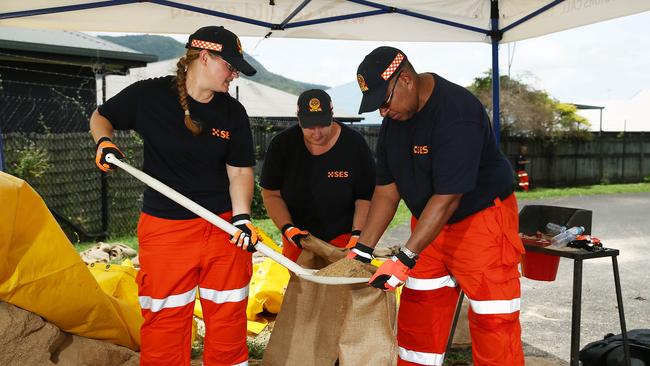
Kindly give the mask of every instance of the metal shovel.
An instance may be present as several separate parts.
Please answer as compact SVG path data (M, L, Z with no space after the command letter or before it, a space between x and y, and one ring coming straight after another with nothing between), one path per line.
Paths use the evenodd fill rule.
M239 230L230 223L184 196L163 183L123 161L119 159L112 154L106 154L106 161L117 166L155 190L199 216L231 235ZM304 268L259 241L255 246L256 250L267 256L305 280L321 284L335 285L356 284L368 282L369 278L338 277L318 276L313 274L318 270Z

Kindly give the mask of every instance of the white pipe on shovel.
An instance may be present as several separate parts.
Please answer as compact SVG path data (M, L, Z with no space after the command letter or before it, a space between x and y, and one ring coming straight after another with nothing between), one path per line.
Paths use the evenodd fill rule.
M216 226L232 236L238 230L235 226L191 200L176 191L170 187L125 162L120 160L112 154L106 154L106 161L117 166L160 193L177 203ZM337 277L315 276L316 270L302 268L301 266L259 241L255 246L255 249L290 270L300 277L315 282L325 284L351 284L367 282L368 278Z

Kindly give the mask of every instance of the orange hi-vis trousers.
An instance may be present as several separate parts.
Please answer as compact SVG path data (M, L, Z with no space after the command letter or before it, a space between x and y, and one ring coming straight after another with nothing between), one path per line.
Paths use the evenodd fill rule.
M243 251L229 242L230 235L203 219L173 220L158 218L142 212L138 226L140 270L137 277L140 304L144 321L141 330L141 365L190 365L192 319L197 290L201 301L206 329L204 344L203 364L207 366L248 365L246 306L250 280L252 273L251 253ZM232 214L228 212L219 216L229 222Z
M423 251L405 283L401 296L398 320L399 365L442 365L443 358L460 289L461 287L470 303L468 316L472 343L473 361L476 366L505 366L524 365L519 318L520 302L520 287L518 265L524 249L518 234L518 213L516 198L512 195L503 201L496 199L494 205L472 215L457 223L445 225L436 239ZM413 217L412 228L417 224Z
M524 170L519 170L518 172L517 170L518 181L518 185L523 191L527 192L529 189L529 177L526 171Z
M282 250L282 254L293 261L296 262L298 258L302 252L302 249L293 244L287 239L282 234L282 241L283 245ZM351 236L350 232L345 234L342 234L331 240L329 243L339 248L345 248Z

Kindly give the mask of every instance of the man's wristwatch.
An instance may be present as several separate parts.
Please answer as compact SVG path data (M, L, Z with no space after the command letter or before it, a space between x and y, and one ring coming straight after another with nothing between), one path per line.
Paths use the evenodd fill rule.
M417 259L419 255L405 247L403 247L399 250L403 253L410 259L416 260Z

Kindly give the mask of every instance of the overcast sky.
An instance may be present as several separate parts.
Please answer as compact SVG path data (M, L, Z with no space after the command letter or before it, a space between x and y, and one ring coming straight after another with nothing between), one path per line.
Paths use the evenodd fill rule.
M650 88L650 12L616 19L536 38L500 46L500 71L508 74L508 54L512 61L510 69L511 76L522 76L537 88L547 90L554 98L568 102L587 102L591 100L628 99L643 88ZM418 71L433 71L450 80L465 86L469 85L475 77L491 68L491 46L487 44L467 43L395 43L348 41L337 41L271 38L263 40L247 37L242 39L244 49L258 59L270 71L298 80L328 85L333 87L355 80L356 68L366 54L376 47L382 45L390 45L403 49Z

